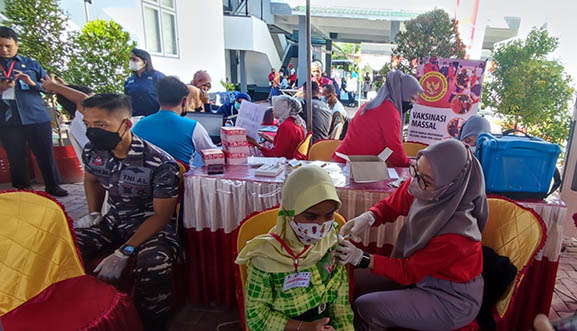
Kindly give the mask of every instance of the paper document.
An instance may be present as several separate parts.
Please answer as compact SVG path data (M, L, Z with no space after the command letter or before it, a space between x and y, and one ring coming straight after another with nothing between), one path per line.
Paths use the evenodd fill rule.
M237 120L235 126L243 128L247 131L247 136L258 139L258 132L261 127L264 117L265 113L268 109L268 105L264 104L257 104L251 103L245 100L245 101L241 103Z

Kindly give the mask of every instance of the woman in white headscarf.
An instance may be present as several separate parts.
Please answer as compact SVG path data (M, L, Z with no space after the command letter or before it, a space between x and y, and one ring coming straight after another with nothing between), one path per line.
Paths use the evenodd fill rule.
M409 161L402 146L402 120L405 114L423 91L419 83L413 76L405 74L399 71L392 71L387 76L386 82L380 89L376 98L361 107L349 124L345 138L336 152L346 155L379 155L387 146L394 152L388 160L389 167L408 167ZM339 162L345 161L334 154L333 159Z
M483 295L483 280L481 273L483 268L482 233L488 218L488 204L485 192L485 182L481 165L465 145L454 139L439 141L419 152L416 163L410 166L412 178L401 185L393 195L377 204L367 212L349 221L341 229L341 235L350 235L355 241L371 227L394 221L399 216L404 216L405 220L395 243L391 256L366 254L347 240L342 240L336 256L341 263L349 263L359 268L355 273L355 325L356 330L381 330L392 327L422 330L456 330L472 322L479 312Z
M299 115L302 109L300 102L296 99L288 96L276 96L272 98L273 112L278 120L279 126L277 133L274 139L265 134L261 134L262 138L274 144L272 149L264 147L252 138L248 138L249 143L255 146L261 150L264 156L271 157L284 157L288 159L305 159L306 156L299 153L297 149L299 145L305 138L306 126L303 119Z

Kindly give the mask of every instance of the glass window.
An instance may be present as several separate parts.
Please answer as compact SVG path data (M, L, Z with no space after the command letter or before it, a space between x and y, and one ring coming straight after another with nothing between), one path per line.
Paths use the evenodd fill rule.
M153 53L169 56L178 56L178 43L175 0L142 0L143 6L143 12L146 42L146 46L147 50Z
M175 15L163 11L162 16L162 28L164 49L165 53L172 55L177 55L176 27Z
M152 8L148 6L144 6L144 24L145 30L146 48L151 52L157 53L161 53L162 51L161 45L160 30L159 14L157 9Z
M162 5L169 8L174 9L174 0L161 0Z

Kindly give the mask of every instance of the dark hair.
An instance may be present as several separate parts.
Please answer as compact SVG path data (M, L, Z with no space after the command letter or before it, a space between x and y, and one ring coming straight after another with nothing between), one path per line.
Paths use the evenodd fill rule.
M87 99L82 102L82 106L85 108L98 108L106 110L110 114L124 113L125 115L132 116L132 110L131 99L129 96L122 94L111 94L105 93L103 94L97 94Z
M77 108L77 104L71 101L62 95L57 93L56 97L58 104L60 104L64 110L66 110L69 114L73 116ZM65 85L70 88L84 93L88 95L93 93L93 91L90 87L79 85Z
M135 48L131 49L131 53L146 62L145 68L145 72L150 73L152 73L154 70L152 63L151 55L146 51L141 49Z
M322 87L325 89L331 94L335 94L336 96L336 87L335 89L334 85L330 84L326 84Z
M4 26L3 26L1 27L0 28L0 38L5 38L14 40L17 44L19 40L18 34L12 29Z
M319 94L320 92L319 86L317 82L313 81L311 82L311 87L313 95L314 94ZM306 81L303 85L303 91L306 91L307 87L307 83Z
M183 99L187 97L189 93L188 87L176 77L172 76L168 76L158 81L156 88L156 92L158 100L160 105L175 106L179 105Z

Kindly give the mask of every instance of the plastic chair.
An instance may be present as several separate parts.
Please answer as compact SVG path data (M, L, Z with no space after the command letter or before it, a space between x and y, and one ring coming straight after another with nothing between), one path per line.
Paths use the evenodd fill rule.
M531 209L523 207L512 201L502 198L489 198L489 218L486 226L483 232L483 245L492 248L499 255L506 256L510 259L511 263L515 265L519 271L516 278L507 291L505 296L499 300L496 306L496 312L498 316L494 316L495 320L498 322L506 317L507 313L511 310L511 303L516 295L517 290L520 286L523 280L526 269L530 264L539 250L543 247L545 239L545 228L542 218ZM518 304L524 304L520 302Z
M308 160L313 161L320 161L331 162L332 156L335 151L340 145L343 142L339 140L323 140L312 145L309 153Z
M403 148L407 157L411 157L414 158L417 156L418 152L427 147L428 147L428 145L420 143L412 142L404 142L403 144Z
M238 231L237 239L237 252L240 252L245 246L248 241L259 235L268 233L276 224L279 208L276 208L264 211L250 217L242 223ZM244 303L245 283L247 276L247 265L238 265L240 273L239 274L239 280L237 277L237 297L239 309L243 323L245 327ZM342 215L335 213L334 216L339 228L347 222Z
M313 134L309 133L302 142L298 145L297 150L298 153L306 157L308 154L309 149L311 140L312 139L312 135Z
M75 241L71 220L58 202L44 194L24 191L0 193L0 218L2 222L0 229L0 290L0 318L2 326L8 330L141 330L142 326L138 313L127 295L119 292L112 286L104 283L86 274Z

